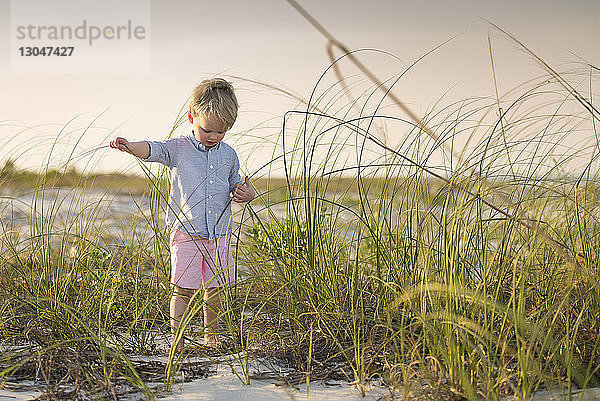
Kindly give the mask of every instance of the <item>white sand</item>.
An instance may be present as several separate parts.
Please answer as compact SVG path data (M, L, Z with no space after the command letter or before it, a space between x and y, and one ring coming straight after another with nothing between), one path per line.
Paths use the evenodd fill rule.
M31 400L36 398L40 396L42 392L32 391L12 391L0 390L0 401L14 401Z
M275 378L271 379L250 380L250 385L244 384L237 375L242 375L242 370L238 362L242 354L219 358L220 363L216 367L216 373L204 378L185 383L178 383L174 385L172 393L161 399L167 400L230 401L258 400L262 401L297 400L326 400L330 401L347 400L361 400L366 401L379 400L391 393L387 388L379 386L370 386L364 399L355 387L343 382L335 382L331 381L327 384L316 382L310 384L308 398L305 383L295 388L285 384L283 380ZM265 376L264 373L276 376L284 374L287 370L270 361L264 360L255 360L250 363L248 370L249 375ZM191 358L187 360L207 360L204 358ZM239 374L234 374L233 369Z
M560 391L556 390L550 391L538 391L535 395L532 401L556 401L569 400L568 391L565 389L564 393ZM600 388L591 388L584 391L582 396L582 391L572 391L572 400L581 401L600 401Z
M244 385L234 373L226 367L221 367L216 375L175 386L171 395L167 396L164 400L232 401L236 400L245 401L255 400L268 401L295 400L326 400L330 401L355 400L373 401L382 399L391 393L385 388L379 387L369 389L364 399L354 387L344 383L336 386L330 386L311 382L307 398L306 384L299 386L298 391L288 386L277 386L276 380L251 380L251 385Z
M306 384L299 385L297 389L285 384L283 380L277 378L256 380L250 379L250 385L245 385L231 369L235 369L240 375L242 371L238 363L240 355L231 355L225 358L218 358L220 363L216 367L216 373L204 378L185 383L178 382L174 385L172 393L160 399L168 401L183 400L212 401L244 401L317 400L338 401L347 400L366 401L403 399L397 392L394 399L389 388L373 384L366 391L366 396L362 397L356 387L343 382L330 382L326 384L319 382L312 382L307 396ZM275 377L285 375L286 370L268 361L259 361L255 360L248 369L250 375ZM30 400L42 395L36 391L14 391L0 390L0 401L13 401ZM534 396L533 401L551 401L568 399L567 394L560 391L540 391ZM600 400L600 388L587 389L582 397L579 391L573 391L573 398L582 401L595 401ZM160 360L166 363L166 357L136 357L137 360ZM191 358L186 361L206 361L206 358ZM512 401L514 398L505 398L504 401Z

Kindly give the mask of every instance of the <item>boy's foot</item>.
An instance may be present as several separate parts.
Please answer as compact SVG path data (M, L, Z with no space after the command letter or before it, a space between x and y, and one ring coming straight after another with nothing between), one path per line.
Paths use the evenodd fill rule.
M168 347L166 351L168 355L174 350L174 355L178 355L182 354L185 350L184 344L184 340L185 339L181 338L178 343L175 343L175 336L173 335L171 339L171 343L169 347Z
M202 341L202 345L206 346L204 347L215 348L219 348L222 344L222 342L216 337L204 337Z

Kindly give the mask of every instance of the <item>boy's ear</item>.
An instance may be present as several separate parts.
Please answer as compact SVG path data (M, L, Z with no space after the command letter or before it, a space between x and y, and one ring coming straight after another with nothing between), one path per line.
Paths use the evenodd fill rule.
M188 112L188 118L191 124L192 123L193 125L193 117L191 113L192 112Z

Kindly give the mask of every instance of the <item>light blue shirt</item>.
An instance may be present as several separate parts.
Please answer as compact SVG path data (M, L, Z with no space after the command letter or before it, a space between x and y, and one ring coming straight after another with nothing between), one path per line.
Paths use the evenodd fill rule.
M239 159L234 149L222 141L216 145L208 149L192 135L161 141L147 141L150 147L150 155L144 161L161 163L169 168L171 188L166 217L166 224L187 233L210 239L220 238L232 232L231 194L236 184L243 183L239 174Z

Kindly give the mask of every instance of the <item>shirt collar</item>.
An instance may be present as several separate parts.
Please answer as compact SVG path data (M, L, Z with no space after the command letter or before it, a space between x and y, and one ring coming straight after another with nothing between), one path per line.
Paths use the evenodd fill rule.
M217 144L210 148L208 148L203 144L199 142L195 136L194 131L192 128L191 140L198 150L203 151L207 151L210 149L215 149L215 150L220 148L221 142L217 143Z

